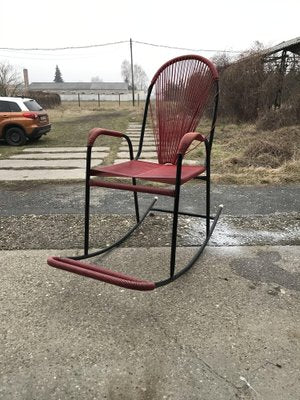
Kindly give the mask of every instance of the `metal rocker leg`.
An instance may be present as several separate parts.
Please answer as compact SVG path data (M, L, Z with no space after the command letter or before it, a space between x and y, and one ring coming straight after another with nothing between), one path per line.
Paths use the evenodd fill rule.
M86 214L87 218L85 222L85 248L84 255L79 256L69 257L75 260L80 260L97 256L105 253L116 247L117 247L125 241L143 222L144 220L152 209L154 205L158 199L156 196L154 199L143 215L138 217L135 225L123 236L117 241L114 243L104 248L94 252L90 253L88 251L88 247L87 247L89 231L88 232L89 226L89 214L88 217L86 212Z
M215 217L210 217L213 221L208 232L204 241L187 265L181 269L181 270L176 273L175 272L175 265L171 263L171 271L170 276L168 279L157 282L155 282L155 288L166 285L172 282L177 279L189 270L195 263L201 255L203 252L205 248L208 243L211 236L212 235L217 223L223 209L223 205L220 205ZM190 215L192 214L184 213L177 213L180 214L186 215ZM200 216L199 214L199 217L203 217L207 218L204 216ZM176 248L172 251L176 252ZM175 255L174 257L174 264L175 262Z
M158 197L155 197L143 215L140 218L138 210L138 198L134 195L136 216L137 222L129 231L113 244L94 252L89 253L89 207L90 197L89 188L87 188L86 195L85 224L85 233L84 254L79 256L65 257L49 257L47 262L51 266L81 275L123 287L135 290L151 290L168 284L172 282L188 271L196 262L204 250L213 232L222 211L223 206L221 204L215 217L209 216L209 209L207 206L206 215L179 212L179 203L180 187L178 184L174 201L174 207L172 211L168 210L160 209L154 207ZM156 282L141 279L110 270L95 264L80 261L103 254L118 246L126 240L142 223L151 210L153 211L168 212L173 213L173 220L172 239L170 263L170 275L167 279ZM206 219L206 238L196 253L184 268L175 273L178 217L180 215L187 215L199 217ZM213 223L209 226L212 219Z

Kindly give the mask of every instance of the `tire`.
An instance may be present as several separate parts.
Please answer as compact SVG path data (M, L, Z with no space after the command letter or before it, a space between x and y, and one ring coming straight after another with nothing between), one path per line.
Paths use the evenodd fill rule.
M8 144L12 146L23 146L27 142L27 138L24 132L21 128L15 127L13 127L8 129L5 135L5 139Z

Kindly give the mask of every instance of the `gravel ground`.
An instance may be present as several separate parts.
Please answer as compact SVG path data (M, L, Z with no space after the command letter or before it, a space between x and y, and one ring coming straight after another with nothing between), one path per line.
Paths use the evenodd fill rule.
M0 217L0 250L45 249L64 249L81 248L83 244L83 233L84 221L82 216L77 214L58 215L29 215ZM241 217L221 216L216 229L210 241L210 245L219 246L264 245L298 245L300 241L299 237L300 225L300 213L282 213L284 214L247 216ZM141 227L127 240L123 246L130 247L153 247L170 245L171 231L171 216L160 214L150 214ZM134 223L134 217L127 215L106 215L98 214L91 217L91 239L90 246L96 248L109 244L124 234ZM178 246L195 246L203 239L204 222L194 218L180 217Z

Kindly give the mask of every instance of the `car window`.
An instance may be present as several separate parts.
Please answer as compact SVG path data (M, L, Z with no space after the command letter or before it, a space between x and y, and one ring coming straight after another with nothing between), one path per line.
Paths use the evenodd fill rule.
M10 112L10 108L9 103L8 101L0 101L0 112Z
M44 109L34 100L27 100L29 101L24 101L24 103L30 112L31 111L40 111Z
M17 103L13 102L9 102L10 111L13 112L20 112L21 110L20 106Z

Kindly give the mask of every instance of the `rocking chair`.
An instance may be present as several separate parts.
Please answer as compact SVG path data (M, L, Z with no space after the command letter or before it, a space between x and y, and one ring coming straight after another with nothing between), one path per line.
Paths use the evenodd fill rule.
M174 58L163 65L154 76L148 89L138 149L135 157L130 137L120 132L98 128L91 129L88 136L86 166L84 255L74 257L48 257L48 264L57 268L126 288L138 290L152 290L170 283L177 279L191 268L202 253L212 234L222 210L221 204L215 216L210 215L210 159L217 114L218 98L218 74L214 65L208 60L203 57L195 55L188 55ZM173 217L173 223L170 262L170 273L165 279L158 282L137 278L89 263L82 260L102 254L119 245L128 238L143 221L150 211L171 213ZM100 187L130 191L133 191L136 220L136 224L121 238L117 242L98 251L89 253L90 187ZM177 271L176 264L178 215L183 215L204 218L206 222L205 239L194 255L185 266ZM112 165L91 167L92 148L96 139L103 135L125 139L128 145L130 160ZM204 214L192 213L179 211L180 192L181 186L192 179L199 179L206 182L206 209ZM138 196L140 192L173 197L174 203L172 210L155 208L156 196L144 214L140 217ZM154 133L158 162L150 162L140 159L142 151L146 125L149 109L151 118L151 124ZM183 165L183 159L192 142L203 142L205 149L205 165ZM205 109L208 104L212 105L212 112L210 133L206 137L196 131L197 127ZM142 184L136 180L162 183L172 185L167 187ZM130 178L129 183L119 182L110 178Z

